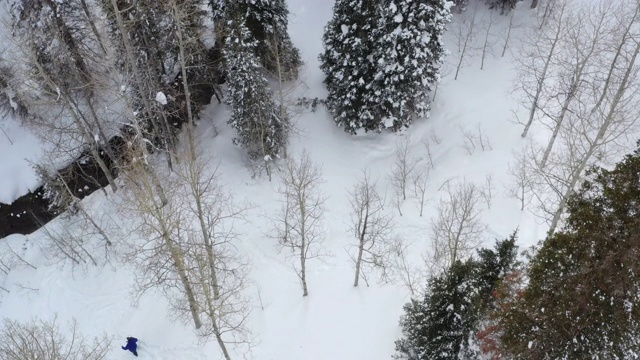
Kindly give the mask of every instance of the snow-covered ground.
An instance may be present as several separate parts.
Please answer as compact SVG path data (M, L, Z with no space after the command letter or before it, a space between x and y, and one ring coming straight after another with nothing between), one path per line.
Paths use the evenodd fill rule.
M23 127L12 116L8 115L0 120L0 203L11 204L14 200L39 186L34 169L32 168L31 163L37 161L41 153L41 144L37 137Z
M347 230L349 213L347 195L361 169L367 167L383 190L391 194L388 176L395 154L396 143L400 137L410 137L411 155L427 161L422 139L442 138L440 144L432 143L434 167L431 173L425 214L421 218L415 201L409 197L403 204L403 217L398 216L392 206L387 207L396 215L397 229L412 245L417 254L429 247L429 224L442 193L437 190L448 179L465 179L481 185L489 173L493 176L494 194L491 208L482 214L488 227L485 244L490 247L495 238L504 238L519 227L521 246L533 245L544 236L546 229L528 211L520 211L518 201L504 196L504 185L509 182L507 167L513 152L525 144L519 135L522 129L511 122L513 111L523 111L509 95L513 74L510 54L501 59L498 42L494 56L489 56L480 72L480 58L471 59L455 82L450 69L439 87L430 118L416 121L408 131L400 134L370 134L354 137L335 127L329 115L321 107L316 113L306 112L297 117L298 134L292 141L290 150L294 157L304 149L323 170L323 192L327 197L325 218L326 234L325 247L332 255L309 263L309 297L303 299L297 278L285 256L277 252L274 240L266 236L272 226L266 215L280 209L276 196L277 182L252 178L242 159L242 151L231 144L232 130L225 125L227 111L216 103L205 109L198 129L201 142L217 157L222 181L238 200L246 200L256 205L247 215L248 225L243 227L239 250L250 260L252 284L249 289L255 306L248 323L255 343L249 356L262 360L387 360L394 353L394 342L400 335L398 319L410 294L401 284L352 287L353 268L345 249L353 240ZM198 340L190 324L183 325L175 321L167 311L167 303L161 294L148 293L135 305L130 296L134 270L126 265L116 264L83 272L65 266L48 264L37 247L44 235L40 231L28 236L11 236L3 240L38 269L24 267L0 280L0 285L12 292L0 292L0 315L24 321L33 317L50 318L56 314L61 323L77 318L80 330L89 336L105 334L116 337L109 359L130 359L132 355L119 349L127 335L140 338L140 357L144 359L223 359L213 341L203 345ZM322 49L321 39L324 26L331 17L333 0L289 0L291 37L302 53L305 64L297 90L300 96L325 97L317 57ZM12 146L0 132L0 201L8 202L37 185L25 159L38 155L37 139L8 120L0 120L0 124L13 141ZM491 142L492 150L477 150L470 155L465 149L461 128L476 129L479 123ZM110 211L110 203L99 190L85 200L89 208ZM527 5L520 2L516 21L526 21ZM509 17L500 17L496 28L507 26ZM214 138L213 124L221 133ZM449 34L446 41L453 47L453 40Z

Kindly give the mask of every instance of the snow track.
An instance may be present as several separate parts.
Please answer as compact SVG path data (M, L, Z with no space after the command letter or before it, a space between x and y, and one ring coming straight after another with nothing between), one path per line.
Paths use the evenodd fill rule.
M177 360L181 359L190 360L204 360L208 358L203 352L201 348L195 347L175 347L163 346L160 344L138 340L138 359L155 360ZM113 359L126 359L131 360L135 358L129 351L120 351L120 354Z

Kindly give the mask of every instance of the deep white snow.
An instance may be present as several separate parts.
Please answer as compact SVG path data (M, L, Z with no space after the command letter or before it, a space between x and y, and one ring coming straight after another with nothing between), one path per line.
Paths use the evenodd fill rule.
M483 214L488 227L485 244L490 247L495 238L504 238L519 226L520 244L525 246L535 243L544 236L546 229L528 211L520 211L518 201L504 196L504 185L510 181L506 172L513 150L525 145L519 135L522 129L511 122L513 111L524 112L508 93L513 75L510 54L501 59L497 50L495 56L489 56L481 72L479 58L471 59L454 82L451 63L445 69L429 118L416 121L407 132L396 134L367 134L354 137L335 127L329 115L320 107L316 113L304 112L296 118L298 132L289 149L293 156L307 150L314 162L323 165L323 192L327 197L325 218L326 234L325 247L332 256L309 262L309 297L303 299L299 283L285 255L276 252L275 241L266 236L272 224L266 217L279 209L276 191L279 183L253 178L244 163L243 152L231 143L232 131L225 124L229 112L221 105L213 104L204 110L198 130L206 151L215 156L223 182L239 201L246 200L256 205L249 213L238 244L240 252L250 260L252 285L248 288L255 305L248 324L255 342L249 356L263 360L389 360L394 351L394 342L400 335L398 319L409 296L409 290L399 284L380 285L373 281L369 287L352 288L353 268L346 250L353 240L347 230L349 213L347 195L361 169L368 168L383 192L392 193L388 177L399 137L410 137L411 155L426 161L423 139L431 140L434 162L424 215L420 218L416 202L410 196L402 206L404 216L400 217L391 204L386 208L396 216L397 230L411 243L416 262L430 244L428 227L442 193L437 190L448 179L473 181L481 185L488 174L492 175L495 188L491 208ZM132 267L116 263L84 272L66 265L50 264L37 247L44 241L42 230L28 236L14 235L0 241L0 247L9 246L38 268L21 267L0 279L0 285L11 292L0 291L0 315L25 321L37 316L48 319L56 315L62 323L76 317L82 332L90 336L106 334L115 338L109 359L132 359L131 354L120 349L128 335L140 338L140 359L223 359L213 340L201 345L190 324L184 325L172 319L162 294L150 292L134 305L129 293L134 275ZM289 0L291 37L295 45L300 48L305 64L298 84L293 84L297 95L312 98L326 96L317 58L322 49L321 39L324 26L332 16L332 0ZM0 132L0 201L9 202L37 184L25 158L36 159L40 142L10 119L3 119L0 124L14 142L12 146ZM479 123L491 140L492 150L466 153L461 128L475 129ZM98 190L84 201L92 212L118 215L112 203ZM529 5L519 3L518 21L526 21ZM497 27L508 25L508 17L500 17ZM450 49L454 49L453 39L448 35L446 39ZM239 359L242 351L233 352L233 359ZM122 241L136 241L132 234ZM440 145L433 142L434 136L441 139ZM214 124L220 134L215 137Z

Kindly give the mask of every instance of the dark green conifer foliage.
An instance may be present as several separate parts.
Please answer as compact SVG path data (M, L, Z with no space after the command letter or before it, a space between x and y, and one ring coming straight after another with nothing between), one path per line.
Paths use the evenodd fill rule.
M373 58L376 62L376 72L373 90L377 101L380 105L380 114L386 127L398 130L409 126L414 116L423 117L428 115L430 99L429 95L439 80L439 70L444 60L445 50L442 37L444 33L446 24L451 18L449 7L445 0L384 0L380 8L380 19L373 36L376 42L373 48Z
M379 132L385 129L400 130L409 126L415 116L423 117L428 115L430 101L429 94L439 79L439 69L445 54L442 39L446 24L450 19L450 3L444 0L338 0L335 5L333 17L326 26L323 37L324 51L319 57L328 91L327 106L337 125L353 135L360 129Z
M636 151L617 164L614 170L597 168L590 171L587 179L568 202L568 220L565 228L546 239L532 260L529 273L529 283L518 302L501 316L504 320L502 344L516 359L631 359L638 355L640 332L640 280L640 215L640 152Z
M324 52L320 55L321 69L326 74L325 83L328 89L327 106L332 114L337 125L353 135L357 130L362 128L366 131L380 131L384 128L373 91L373 82L376 70L372 55L375 41L371 34L376 29L377 21L378 0L337 0L334 6L333 17L325 27L323 38Z
M289 11L285 0L210 0L211 5L214 12L214 22L218 16L223 22L239 17L244 19L245 24L252 36L256 41L255 52L262 65L272 76L277 77L281 76L284 81L298 78L298 70L302 63L299 51L293 44L288 33L288 19Z
M228 97L227 102L233 112L228 123L236 130L237 136L233 141L247 150L249 157L253 160L262 160L267 164L278 157L285 140L284 125L283 120L278 117L280 113L277 109L270 92L267 81L262 72L254 51L256 45L249 31L240 19L231 24L229 34L225 48L225 55L227 59L228 87Z
M475 333L478 329L479 323L486 315L492 304L492 294L504 278L516 265L517 248L515 244L517 234L513 233L508 239L496 243L495 249L481 249L478 253L478 259L470 259L464 262L458 261L443 274L432 278L429 282L424 301L413 300L404 306L405 313L400 321L404 337L396 342L396 359L423 360L468 359L476 355L473 343Z
M499 9L501 14L503 15L508 13L514 9L517 3L517 0L486 0L487 4L488 4L490 9Z

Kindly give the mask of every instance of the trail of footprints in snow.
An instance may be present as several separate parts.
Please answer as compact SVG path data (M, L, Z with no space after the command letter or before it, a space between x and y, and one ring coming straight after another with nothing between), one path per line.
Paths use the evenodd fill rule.
M138 343L138 359L159 360L175 360L179 359L200 360L206 360L206 356L201 349L190 347L169 348L149 343L139 340Z

